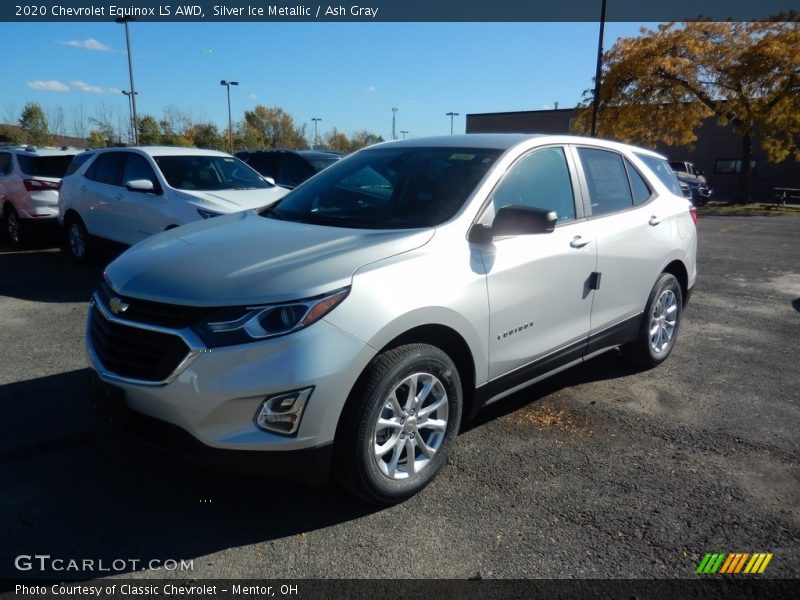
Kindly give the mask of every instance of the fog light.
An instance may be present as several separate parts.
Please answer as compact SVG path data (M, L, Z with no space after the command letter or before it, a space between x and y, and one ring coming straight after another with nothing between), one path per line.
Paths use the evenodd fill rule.
M292 435L297 432L307 400L313 391L313 387L303 389L268 397L262 403L256 415L255 422L258 427L265 430L286 435Z

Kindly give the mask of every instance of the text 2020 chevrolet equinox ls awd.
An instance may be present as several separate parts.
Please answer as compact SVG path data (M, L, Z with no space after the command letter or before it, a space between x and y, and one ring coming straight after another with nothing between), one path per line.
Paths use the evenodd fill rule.
M317 482L330 475L359 496L378 503L398 502L425 487L444 465L464 417L534 381L616 347L638 363L653 367L666 359L674 346L683 306L696 279L696 234L694 213L665 158L649 151L592 138L516 135L453 136L392 142L364 149L323 171L259 215L247 212L190 224L155 236L136 245L107 267L104 286L94 294L87 324L87 349L98 376L94 398L212 449L241 458L258 454L272 469Z

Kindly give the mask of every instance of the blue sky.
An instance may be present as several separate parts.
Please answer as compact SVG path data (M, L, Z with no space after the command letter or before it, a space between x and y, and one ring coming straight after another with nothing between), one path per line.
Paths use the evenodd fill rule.
M230 88L234 122L257 104L281 107L313 133L312 117L321 117L320 134L334 127L347 134L364 128L390 139L392 107L397 107L397 131L409 130L409 138L450 133L448 111L456 111L455 132L464 132L466 113L510 111L574 106L593 80L599 23L163 23L133 22L130 27L138 112L161 117L166 106L175 105L198 121L213 121L223 128L227 126L227 103L221 79L238 80L239 88ZM99 107L127 122L129 104L120 91L129 87L123 26L111 23L0 23L0 35L6 48L20 49L5 64L0 96L0 122L6 122L29 101L37 101L47 110L63 107L68 134L75 110L82 105L85 115L94 116ZM637 35L641 23L609 23L606 27L606 49L620 36Z

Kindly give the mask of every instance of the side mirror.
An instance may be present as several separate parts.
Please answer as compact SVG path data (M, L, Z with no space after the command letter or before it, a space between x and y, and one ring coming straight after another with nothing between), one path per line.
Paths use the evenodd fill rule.
M556 225L558 217L555 211L518 205L509 205L501 208L497 213L490 227L476 225L470 232L470 241L477 242L485 242L496 237L549 233L553 231Z
M265 181L272 186L276 186L277 185L273 177L263 176L264 181Z
M154 183L150 180L146 179L138 179L134 180L131 180L125 183L125 187L130 191L134 192L149 193L154 193L156 190Z

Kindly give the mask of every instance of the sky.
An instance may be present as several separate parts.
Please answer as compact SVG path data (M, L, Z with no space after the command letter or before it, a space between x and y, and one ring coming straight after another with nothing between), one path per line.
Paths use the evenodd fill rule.
M393 106L397 108L396 132L408 131L407 138L450 133L449 112L458 112L453 131L464 133L467 113L515 111L575 107L594 77L599 23L169 23L131 22L130 32L138 115L150 114L160 118L166 107L176 106L197 121L213 121L223 130L227 125L227 92L220 79L239 81L239 87L231 87L231 105L234 123L257 104L282 107L301 125L306 122L309 139L313 134L312 117L319 117L319 135L334 128L347 134L363 129L391 139ZM4 47L16 49L11 60L5 60L0 88L0 122L15 122L27 101L39 102L48 112L62 106L69 135L74 114L80 107L89 118L101 110L114 113L116 121L128 124L128 100L120 91L130 89L123 25L112 23L3 23L0 27ZM657 24L607 23L604 47L609 48L619 36L636 36L642 25L652 28Z

